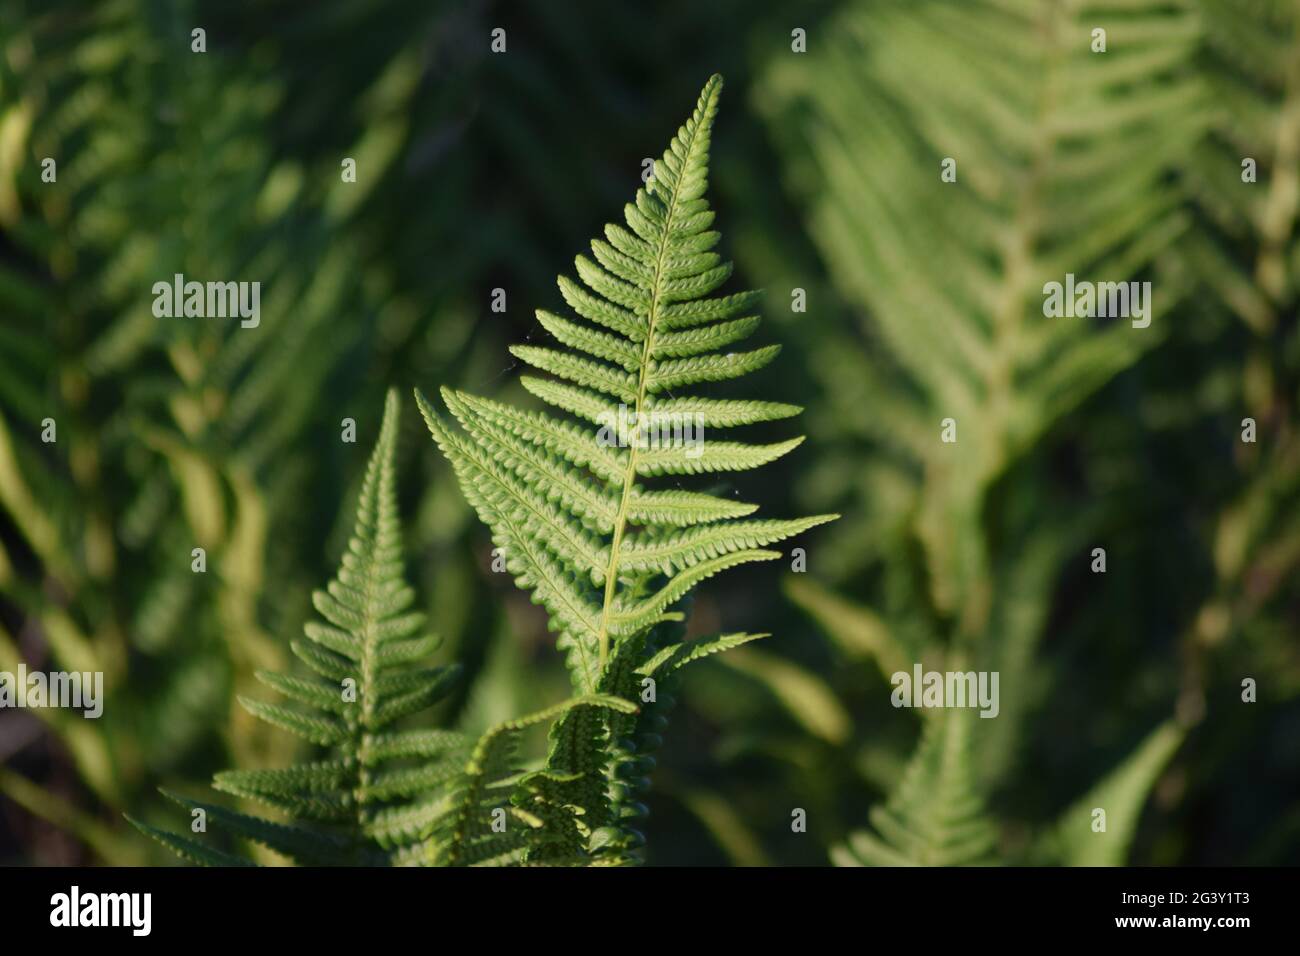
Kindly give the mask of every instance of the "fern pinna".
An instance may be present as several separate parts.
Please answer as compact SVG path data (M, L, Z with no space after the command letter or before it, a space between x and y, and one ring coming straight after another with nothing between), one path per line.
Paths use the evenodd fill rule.
M837 517L828 515L785 520L749 519L758 507L691 490L647 487L645 478L747 471L778 458L800 444L802 437L768 445L687 437L711 430L787 418L801 409L785 403L698 397L688 387L742 376L768 364L780 349L775 345L739 352L726 349L751 334L758 324L758 292L712 295L729 277L733 267L712 250L720 239L705 197L711 130L723 81L715 75L655 168L653 177L624 210L626 227L611 223L591 246L594 260L578 255L575 279L560 277L559 290L574 315L566 318L540 309L536 317L562 348L514 346L513 355L551 377L523 376L520 383L533 395L572 418L530 411L447 388L441 393L457 429L417 391L419 406L435 439L452 464L468 500L491 530L517 583L547 609L577 695L609 694L645 704L637 715L587 709L567 714L555 724L546 767L551 793L583 810L572 841L532 858L590 853L605 861L636 860L641 837L630 825L644 812L635 799L645 782L669 697L653 684L689 660L765 635L733 634L682 644L683 600L697 583L729 567L781 556L765 546Z
M457 674L457 666L426 666L439 640L423 631L425 614L410 610L416 596L404 580L394 461L399 412L396 392L388 392L381 430L361 488L354 530L334 581L311 597L323 620L305 624L305 640L291 642L292 651L315 675L309 678L262 672L257 677L285 697L294 707L241 698L240 703L257 717L331 751L330 757L281 769L233 770L216 774L215 788L275 808L294 821L279 823L207 803L177 798L204 820L204 832L218 831L257 842L300 863L311 865L473 864L514 862L552 837L550 832L565 833L567 808L550 806L534 784L528 812L510 805L519 771L513 764L514 745L521 730L579 708L637 709L627 702L592 696L567 701L547 711L494 726L474 747L459 733L441 729L398 729L397 722L430 706L446 694ZM240 865L248 861L209 844L132 821L184 858L207 865Z

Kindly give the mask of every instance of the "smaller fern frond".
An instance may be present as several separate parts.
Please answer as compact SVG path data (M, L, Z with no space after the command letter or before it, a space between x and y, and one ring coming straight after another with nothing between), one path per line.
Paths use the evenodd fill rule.
M869 816L876 832L858 831L850 835L847 845L833 849L832 860L840 866L949 866L990 864L997 833L985 810L974 776L970 738L972 712L963 708L949 708L928 719L921 740L896 790L884 806L874 807Z
M311 598L322 620L304 624L304 637L290 644L308 674L257 673L259 680L284 698L285 704L240 697L241 704L258 718L330 751L328 756L283 768L229 770L214 775L213 788L279 810L290 822L282 823L179 797L172 798L203 817L211 829L265 846L299 863L310 865L394 864L414 861L424 831L446 810L469 746L461 735L441 729L396 729L396 722L426 709L449 692L459 668L421 665L439 642L423 632L424 614L412 610L416 593L404 582L394 460L400 412L395 391L389 391L379 434L362 483L353 531L335 577ZM222 866L238 858L137 822L138 827L190 861Z
M309 678L261 672L257 677L295 705L288 707L244 699L244 706L257 716L319 744L336 747L339 754L328 775L318 764L310 774L288 772L258 778L239 773L217 775L215 787L262 799L300 817L337 821L346 814L363 834L375 812L398 798L414 799L439 786L450 773L422 767L415 772L390 770L391 759L376 756L376 736L399 719L429 707L447 693L455 679L457 667L412 667L413 662L436 646L436 641L421 634L425 615L410 609L416 595L403 579L400 524L397 510L394 461L399 409L396 393L390 390L377 443L363 479L353 532L337 573L326 589L313 592L312 603L326 623L313 622L304 627L305 642L294 644L295 652L317 675Z

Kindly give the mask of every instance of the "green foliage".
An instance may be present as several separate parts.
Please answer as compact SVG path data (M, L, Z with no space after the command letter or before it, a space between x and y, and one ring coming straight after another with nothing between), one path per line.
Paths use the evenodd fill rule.
M231 770L216 774L215 788L266 805L290 817L292 824L282 824L209 804L177 799L192 811L201 810L211 825L261 844L303 865L393 865L416 862L452 865L510 862L529 850L561 838L552 832L573 828L568 807L551 804L544 788L530 782L522 791L521 807L511 807L515 825L494 831L489 819L510 797L518 770L512 761L519 731L574 710L594 707L634 714L636 707L613 697L587 696L490 729L472 748L461 734L437 729L400 729L400 721L437 703L449 690L458 668L422 665L439 643L424 631L424 613L410 610L416 595L403 579L402 546L394 464L399 415L397 393L389 390L381 429L362 484L353 533L335 579L311 597L323 621L304 625L305 641L292 641L293 652L313 675L307 678L265 671L257 675L295 707L242 698L239 703L260 719L329 750L328 758L272 770ZM138 827L190 861L210 865L230 865L241 858L133 820Z
M885 678L915 661L956 661L1001 674L1002 708L997 720L976 721L961 749L968 751L970 798L998 802L1016 788L1036 719L1063 675L1040 655L1064 570L1088 546L1111 543L1100 498L1073 502L1048 465L1071 415L1164 346L1186 290L1182 254L1197 221L1189 200L1202 184L1186 162L1218 121L1210 79L1197 68L1205 26L1193 4L1135 3L1118 10L1092 3L843 4L831 17L816 64L776 59L764 77L763 107L790 163L792 189L810 206L808 224L838 294L864 316L865 341L840 329L810 346L814 367L827 384L831 427L862 446L871 468L843 472L844 492L863 502L857 526L839 528L840 544L852 559L834 570L847 583L865 566L884 579L867 606L802 584L791 594L835 636L848 654L873 662ZM1152 281L1151 324L1044 317L1045 284L1067 276ZM975 859L899 835L943 830L941 823L905 817L917 794L901 784L877 781L890 795L889 809L872 814L886 843L859 834L850 840L862 859L880 863L891 852L957 863ZM937 736L927 729L903 783L939 766ZM1013 813L999 810L998 859L1015 859ZM1141 803L1156 781L1154 769L1129 796ZM1126 853L1129 840L1111 834L1109 860ZM940 441L940 425L951 418L957 440ZM1093 49L1097 27L1106 29L1106 52Z
M911 530L926 548L932 600L943 614L966 616L959 624L974 634L985 628L993 595L981 525L985 495L996 480L1069 412L1158 342L1167 327L1157 312L1151 326L1044 319L1042 286L1072 273L1121 281L1147 273L1189 224L1174 163L1209 123L1202 83L1182 70L1195 53L1196 17L1153 0L1106 18L1112 45L1104 56L1091 53L1089 35L1099 16L1091 4L896 2L846 5L825 28L827 50L814 66L778 60L766 76L764 103L808 190L810 229L840 290L870 310L872 336L888 353L886 360L840 333L817 344L817 364L845 428L879 448L880 466L916 479ZM942 420L956 421L957 442L936 441ZM893 494L863 508L899 513ZM953 183L940 180L946 161L955 162ZM852 389L829 385L854 379Z
M1126 864L1140 815L1155 783L1185 738L1185 730L1171 721L1155 729L1131 755L1061 813L1059 818L1037 835L1031 847L1011 855L998 853L998 823L988 809L983 785L975 771L972 737L982 722L972 711L954 708L926 716L920 741L887 804L871 809L870 820L876 832L861 830L850 833L844 845L832 848L831 859L839 865L897 866L902 865L944 866L987 865L999 862L1031 862L1038 865L1115 866Z
M1118 866L1126 863L1142 809L1155 783L1185 738L1185 731L1171 721L1155 729L1129 757L1068 808L1050 830L1041 836L1033 852L1041 856L1039 862L1075 866ZM1105 811L1105 829L1100 829L1099 818L1095 814L1098 809Z
M756 292L714 295L733 270L713 249L720 239L706 197L709 150L722 82L716 75L705 85L694 112L656 163L653 177L624 210L626 226L611 224L575 262L578 281L561 276L558 287L581 323L539 309L538 319L564 349L515 345L512 354L553 378L522 377L521 384L534 395L588 425L446 389L442 399L461 428L455 429L417 392L420 408L438 445L453 465L464 493L489 528L515 581L545 607L566 659L574 692L636 696L639 674L701 656L700 646L665 645L668 626L684 620L681 603L699 582L733 566L780 557L766 546L833 519L835 514L788 520L747 519L757 508L701 492L646 487L641 478L750 470L788 453L802 438L766 445L714 440L688 428L710 431L789 417L800 409L776 402L696 397L689 386L738 378L773 360L779 347L718 353L756 329ZM567 849L622 853L640 841L625 823L641 813L625 808L651 763L646 752L648 717L569 715L557 722L546 769L573 777L563 783L584 813L585 838ZM709 652L752 638L732 638L709 644Z
M5 594L31 623L64 633L53 656L61 665L104 671L109 697L102 725L59 729L69 740L83 780L106 802L133 805L139 788L223 741L242 759L277 757L275 745L241 716L225 726L227 696L250 689L255 668L281 666L283 654L263 629L261 594L264 570L288 587L310 579L297 531L314 521L314 495L336 491L326 462L308 466L295 451L305 439L321 440L319 395L346 392L340 369L358 361L365 323L339 334L321 334L332 315L364 310L344 245L322 248L330 227L316 194L294 188L302 170L277 160L262 133L276 110L275 92L265 70L189 51L189 15L182 3L149 17L146 4L124 0L91 8L67 3L42 4L23 18L13 4L4 6L6 54L0 66L5 137L1 223L13 251L0 266L5 307L0 318L0 505L20 519L15 562L5 564ZM268 290L257 329L228 322L158 320L151 312L150 289L162 277L242 276L252 271ZM37 159L57 158L58 183L41 183ZM207 578L192 574L189 555L196 545L206 552ZM37 438L46 417L57 423L58 441L46 445ZM268 614L292 617L301 606L277 601ZM267 534L271 514L281 534Z
M357 838L376 862L689 863L943 862L1204 864L1295 861L1300 831L1294 769L1276 757L1300 733L1300 337L1297 336L1300 19L1284 0L834 0L800 7L807 52L792 53L788 3L670 0L653 11L594 0L463 6L394 0L0 0L0 667L103 671L105 714L99 721L51 707L5 721L0 862L113 864L166 860L166 851L122 820L122 811L162 828L178 813L157 790L220 777L237 790L208 832L167 838L214 864L280 860L221 815L331 832L351 825L287 817L256 791L272 775L335 758L233 704L238 697L331 723L331 711L270 698L256 672L298 694L328 682L273 638L304 620L353 528L333 502L354 499L363 481L337 432L346 417L368 428L388 384L454 381L484 395L501 379L505 342L535 371L488 399L451 392L445 430L480 455L476 466L529 488L548 508L521 519L543 575L587 601L549 614L566 653L546 654L528 597L478 569L477 523L407 414L397 467L412 583L462 670L432 714L418 711L376 733L411 736L377 771L444 768L443 807L413 823L404 853ZM710 134L711 197L729 223L727 241L743 285L768 288L768 340L783 347L780 363L708 387L715 378L772 361L753 345L758 304L723 289L663 308L651 361L668 366L663 392L645 394L739 441L705 442L700 459L649 447L624 498L627 425L601 416L637 395L639 246L603 235L574 275L552 287L555 249L576 248L626 193L645 153L638 145L675 128L696 78L723 71L739 120ZM954 734L889 708L888 676L918 661L1000 671L1002 711ZM182 273L262 281L259 327L152 318L150 286ZM777 514L845 513L807 551L808 571L767 586L775 566L692 585L715 562L768 551L757 507ZM1040 315L1041 282L1077 278L1152 280L1152 325ZM602 675L600 584L624 503L621 547ZM571 693L641 702L638 713L569 701L552 716L551 754L531 721ZM492 479L473 483L494 526L517 520L518 499ZM617 632L617 614L661 594L663 620L644 635ZM670 310L720 297L739 311L668 329ZM785 422L801 407L815 454L787 455ZM505 405L526 389L548 416ZM191 55L189 29L207 27L208 53ZM498 286L511 306L487 317L483 305ZM790 833L789 808L806 808L808 833ZM509 55L490 52L488 31L508 31ZM207 549L207 574L192 574L189 552ZM1105 546L1110 568L1089 570L1091 548ZM340 157L357 159L357 181L341 182ZM42 160L58 159L58 183L41 181ZM1107 29L1107 52L1092 53L1091 29ZM1243 678L1258 681L1258 702L1241 702ZM942 420L955 419L958 441L939 442ZM789 309L788 291L806 292L807 313ZM1093 830L1094 809L1107 811L1106 833Z
M609 696L596 695L569 700L531 715L499 724L481 736L462 772L454 780L446 808L428 831L427 858L434 865L457 865L517 862L544 849L561 847L561 855L550 862L580 865L586 861L581 854L566 860L562 854L578 842L578 821L573 807L561 801L567 778L545 770L527 774L519 780L512 760L520 733L531 726L547 723L579 709L603 709L613 713L634 714L638 708L626 701ZM507 825L507 807L512 821Z
M286 739L229 701L255 691L255 670L284 667L289 649L269 637L302 619L311 585L327 570L320 555L344 542L348 531L322 503L350 490L337 439L339 422L380 399L384 384L452 364L470 367L496 343L466 338L470 325L456 305L469 293L438 287L415 309L381 257L368 254L370 208L338 178L340 152L384 167L374 150L362 153L352 131L286 152L273 135L296 108L268 57L232 46L209 3L181 0L163 8L146 0L11 2L0 3L0 222L0 596L0 667L48 665L104 673L107 700L102 720L84 723L54 709L35 712L48 728L40 744L74 765L77 784L108 808L138 810L164 778L287 759ZM262 283L261 320L255 329L231 322L153 317L150 289L180 272L190 279L247 278ZM441 629L470 670L456 697L469 693L496 621L494 612L445 601ZM473 590L469 573L458 561L430 584L440 598ZM440 536L420 528L421 544L438 552L457 548L456 520ZM189 52L194 23L208 25L208 53ZM43 157L57 159L57 182L41 182ZM206 552L206 575L190 570L195 546ZM428 105L427 122L445 121L447 105ZM430 487L420 513L439 506L440 491ZM57 442L41 441L46 418L57 424ZM453 223L467 218L455 208L438 213Z
M850 835L847 847L832 850L832 858L842 865L898 866L903 865L936 866L976 865L991 862L997 831L987 815L972 766L971 724L979 719L966 709L949 709L928 720L916 752L886 805L872 809L871 819L879 837L863 830Z

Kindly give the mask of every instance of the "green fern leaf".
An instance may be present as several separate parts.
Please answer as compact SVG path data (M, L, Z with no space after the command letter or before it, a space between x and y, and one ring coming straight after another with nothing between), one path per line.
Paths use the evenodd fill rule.
M740 378L769 364L780 350L775 344L737 353L726 349L756 332L758 292L713 295L731 276L732 266L713 251L720 238L706 199L710 143L722 82L717 75L708 81L692 114L655 165L653 178L624 209L625 226L611 224L575 262L576 278L560 277L559 290L574 316L538 310L536 318L561 348L524 345L510 349L517 358L552 377L522 376L524 389L568 417L525 411L449 389L441 393L453 425L417 390L417 403L438 446L451 462L465 496L489 529L517 583L546 607L577 696L604 693L628 699L637 694L637 669L652 659L666 631L683 620L682 602L701 580L738 564L780 557L764 547L833 519L835 514L792 520L742 520L757 507L682 488L647 489L640 478L749 471L792 451L803 438L763 445L713 438L711 431L792 417L800 408L784 403L675 394L701 384ZM649 759L633 738L652 739L643 719L580 708L558 717L546 766L530 785L583 809L586 840L562 840L529 860L581 859L599 841L605 861L627 859L637 841L621 811L635 789L617 778Z
M379 435L362 484L353 533L334 580L313 595L313 605L328 623L310 622L304 626L304 638L290 645L313 676L260 672L257 678L288 700L285 704L240 697L242 705L257 717L332 751L329 757L284 768L225 771L214 776L214 788L282 810L292 822L278 823L204 803L175 799L205 813L212 829L257 842L302 863L314 865L418 862L421 833L446 810L452 789L460 777L467 742L448 730L393 730L396 721L428 708L447 693L458 672L455 667L420 666L438 644L434 637L421 634L425 615L411 610L416 594L404 583L394 463L399 411L396 393L389 391ZM192 861L218 865L228 861L221 852L196 849L189 837L166 837L165 843Z
M858 831L849 836L847 845L833 850L832 859L839 865L899 866L904 865L937 866L977 865L991 863L996 831L986 815L974 774L970 736L973 712L962 708L949 708L927 720L922 739L897 788L884 806L874 808L869 816L876 832Z
M986 629L980 590L990 557L982 543L980 522L987 490L1067 414L1162 341L1175 302L1169 294L1147 302L1149 327L1134 328L1126 318L1048 318L1044 310L1045 285L1076 274L1080 280L1124 282L1150 277L1192 223L1179 170L1215 115L1204 83L1193 68L1200 24L1193 5L1136 0L1108 13L1107 26L1118 39L1104 56L1091 53L1089 36L1099 22L1094 4L1008 3L978 0L957 4L884 0L838 6L827 26L824 53L809 64L773 59L758 98L774 136L791 158L816 242L838 291L872 322L872 339L885 347L867 354L850 336L828 336L816 345L812 365L834 391L836 424L906 458L906 465L885 467L916 487L910 476L920 471L913 532L927 549L934 603L975 635ZM888 504L876 485L868 487L866 507L892 526L902 505ZM957 442L938 438L945 418L958 424Z

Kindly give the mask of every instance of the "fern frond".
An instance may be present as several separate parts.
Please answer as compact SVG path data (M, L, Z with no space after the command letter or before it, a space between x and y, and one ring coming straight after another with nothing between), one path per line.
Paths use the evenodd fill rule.
M394 461L399 412L396 394L389 391L379 437L365 475L358 504L355 527L336 577L325 590L313 593L313 605L330 624L311 624L303 628L308 644L319 652L336 654L329 679L306 679L287 675L262 673L258 676L300 709L246 700L242 702L253 713L316 742L337 747L338 759L347 771L329 787L319 786L320 778L296 784L294 774L258 778L261 784L254 792L307 817L319 813L337 820L340 806L350 810L357 832L364 831L375 811L396 797L411 798L442 783L436 774L406 778L402 787L385 782L384 764L372 747L376 735L397 720L432 705L449 690L456 669L447 667L412 669L410 653L385 657L384 650L405 649L423 626L423 614L410 612L415 593L402 580L401 539L396 500ZM248 776L218 775L217 787L246 789ZM420 642L415 649L431 649L430 642Z
M812 365L835 392L835 423L897 453L902 479L922 472L915 531L927 550L935 602L946 615L964 614L970 635L984 630L979 593L989 560L979 538L984 496L995 482L1073 409L1162 340L1174 302L1169 283L1156 282L1146 327L1133 328L1127 318L1050 317L1044 314L1045 286L1074 274L1082 281L1125 283L1151 277L1190 226L1182 161L1214 119L1208 89L1193 69L1201 25L1192 3L1137 0L1114 10L1098 3L904 2L841 5L827 24L824 51L813 64L774 60L759 98L773 133L789 155L816 241L838 292L867 315L888 357L867 353L847 335L818 342ZM1111 43L1104 55L1091 52L1090 30L1104 22ZM898 511L870 493L867 507L888 509L881 520L893 522ZM957 440L939 440L944 419L956 422ZM888 381L850 390L843 387L851 378Z
M240 697L241 704L256 717L332 751L328 758L276 769L241 769L216 774L213 787L285 812L292 822L278 823L204 803L174 798L194 810L203 810L210 824L237 837L256 841L301 863L316 865L395 863L409 860L423 830L445 809L467 747L464 737L444 730L394 730L396 721L429 707L447 693L457 673L457 667L419 666L437 646L436 638L421 634L425 616L411 610L416 594L404 581L394 462L399 412L396 392L388 392L381 428L361 486L353 532L333 581L313 594L313 605L327 623L308 622L293 652L311 669L309 677L260 671L258 678L288 701L284 704ZM169 838L168 845L197 862L222 863L223 855L198 852L187 838Z
M692 114L655 165L653 177L624 209L625 225L610 224L574 262L576 278L560 277L559 290L573 315L537 310L538 321L560 346L515 345L512 355L551 377L521 376L526 390L567 417L524 411L447 388L441 394L456 428L417 390L417 403L435 440L452 465L464 494L491 532L515 581L547 609L577 695L636 696L638 668L654 658L661 631L682 621L681 603L699 581L735 565L779 557L764 547L836 518L832 514L793 520L743 520L757 508L692 490L644 488L641 478L748 471L790 452L803 438L763 445L714 438L712 431L791 417L800 408L779 402L712 398L678 390L742 377L769 364L780 350L773 344L738 353L727 349L756 332L758 292L715 295L733 270L713 249L720 240L706 197L709 150L722 82L716 75L708 81ZM585 838L529 859L580 858L599 842L606 860L634 851L634 840L619 807L631 791L616 778L645 758L633 741L647 715L631 717L586 709L563 714L553 728L551 751L543 775L529 778L534 785L583 809Z
M874 808L869 816L876 832L858 831L849 836L847 845L835 849L831 856L838 865L898 866L903 865L938 866L977 865L991 863L996 831L986 814L975 778L970 740L971 723L978 719L966 708L950 708L927 720L920 743L897 788L884 806Z

